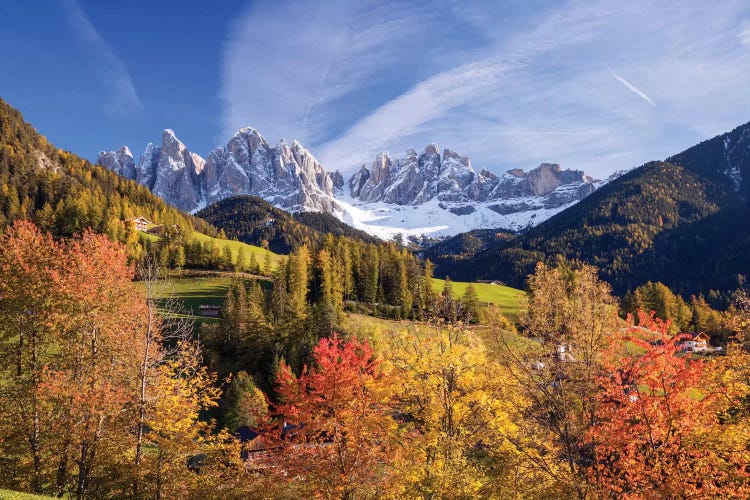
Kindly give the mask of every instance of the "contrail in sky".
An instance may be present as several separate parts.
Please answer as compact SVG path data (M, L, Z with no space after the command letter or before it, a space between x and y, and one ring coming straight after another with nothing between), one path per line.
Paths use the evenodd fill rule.
M630 90L639 96L651 105L653 106L654 104L653 100L647 95L626 80L615 73L611 69L610 71L611 75L622 83Z

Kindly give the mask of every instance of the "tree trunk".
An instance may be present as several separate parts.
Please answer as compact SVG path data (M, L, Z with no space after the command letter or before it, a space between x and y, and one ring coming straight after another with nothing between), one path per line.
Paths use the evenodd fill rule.
M34 468L34 474L31 485L34 492L40 492L42 487L42 480L41 476L42 462L40 440L40 425L39 412L38 389L39 381L37 380L38 360L38 343L35 335L32 335L33 344L32 349L31 384L33 393L32 400L32 429L29 437L33 460ZM19 369L21 368L19 358Z

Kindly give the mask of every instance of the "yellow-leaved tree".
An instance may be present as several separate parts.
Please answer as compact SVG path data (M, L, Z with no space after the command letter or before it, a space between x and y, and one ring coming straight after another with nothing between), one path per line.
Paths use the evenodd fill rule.
M471 331L440 325L430 327L424 326L384 334L383 345L384 356L390 366L391 377L396 390L395 417L400 423L402 454L399 470L400 496L406 498L458 498L507 496L520 485L515 481L522 478L521 456L514 443L518 429L509 416L512 409L503 386L502 368L490 359L479 337Z

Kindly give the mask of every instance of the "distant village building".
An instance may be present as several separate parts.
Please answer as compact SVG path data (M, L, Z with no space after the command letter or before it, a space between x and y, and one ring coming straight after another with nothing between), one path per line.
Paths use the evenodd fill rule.
M218 317L220 310L220 306L216 305L199 305L199 312L202 317Z
M572 352L572 347L570 344L566 344L562 343L557 346L556 351L556 357L559 362L564 362L568 363L575 362L576 360Z
M136 230L141 231L147 231L148 227L148 226L152 224L149 220L142 216L140 216L133 219L132 220L134 223Z
M709 350L710 338L705 332L691 332L680 334L683 336L683 340L678 344L681 351L686 352L705 352Z

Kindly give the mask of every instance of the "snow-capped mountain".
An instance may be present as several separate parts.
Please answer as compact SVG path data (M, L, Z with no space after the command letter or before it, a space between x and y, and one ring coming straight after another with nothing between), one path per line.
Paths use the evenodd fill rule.
M476 173L472 167L469 158L460 155L450 149L445 149L441 157L439 146L430 143L419 156L414 149L410 149L402 156L392 160L387 153L378 154L369 168L366 164L348 181L352 198L365 202L385 202L400 205L420 204L436 198L440 201L453 203L503 201L532 196L545 198L543 204L548 208L554 208L582 198L593 192L597 181L577 170L561 170L559 165L544 163L527 173L520 169L511 170L499 177L486 169Z
M409 235L447 236L478 228L519 229L537 224L587 196L605 182L595 180L578 170L561 170L558 165L545 163L527 172L517 168L498 176L486 169L475 172L469 159L447 148L441 152L438 145L430 144L419 155L413 148L394 158L385 153L378 154L371 164L362 166L347 182L340 172L328 173L312 154L296 141L289 144L282 140L272 147L255 128L242 128L225 145L209 153L205 159L187 149L171 130L163 131L161 145L149 144L137 163L126 145L116 151L100 152L98 163L146 186L169 203L183 210L193 212L231 196L242 194L256 195L279 207L292 211L324 211L357 228L386 239L398 233Z
M168 129L163 132L161 145L148 144L137 165L130 151L125 145L115 152L100 152L98 163L127 178L134 179L171 204L183 210L192 212L232 195L247 194L259 196L278 206L289 210L322 211L330 212L337 208L334 199L334 176L329 175L311 154L296 141L290 145L282 140L273 147L253 128L242 128L230 139L226 146L220 147L209 153L206 160L189 150L176 137L173 131Z
M476 228L520 229L540 222L589 195L606 181L596 180L577 170L561 170L559 165L544 163L529 172L519 169L510 170L499 176L485 169L475 173L468 158L446 148L441 155L439 146L430 143L420 155L412 148L400 157L392 158L386 153L379 154L370 165L363 165L348 183L349 195L338 202L344 209L336 215L353 226L386 238L398 232L407 235L450 235Z

